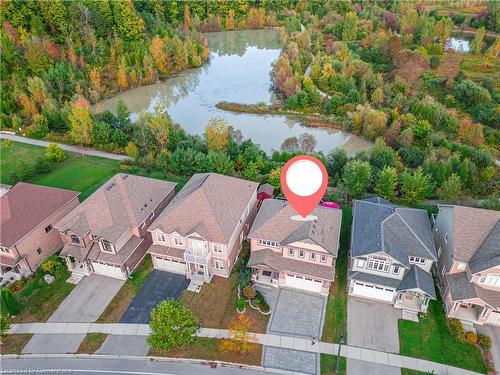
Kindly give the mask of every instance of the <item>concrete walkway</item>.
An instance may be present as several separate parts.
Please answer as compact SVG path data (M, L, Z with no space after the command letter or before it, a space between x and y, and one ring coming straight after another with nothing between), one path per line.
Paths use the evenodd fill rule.
M437 375L477 375L478 373L429 361L419 359L386 352L344 345L341 350L341 355L347 358L360 360L376 364L416 370L423 372L433 371ZM9 332L11 334L31 333L35 334L40 333L74 334L101 333L116 335L148 336L150 332L148 324L119 324L77 323L27 323L25 324L14 324ZM256 342L266 346L297 350L316 353L336 354L339 345L321 342L311 346L311 341L307 339L269 334L255 334ZM198 337L217 338L229 338L229 330L219 329L202 328L197 335Z
M129 156L110 153L89 148L80 147L61 143L57 143L60 147L65 150L70 152L77 153L88 156L93 156L105 158L114 160L123 161L130 160ZM13 134L10 132L0 131L0 139L9 139L13 141L37 146L46 147L51 143L55 143L57 142L51 142L29 138Z

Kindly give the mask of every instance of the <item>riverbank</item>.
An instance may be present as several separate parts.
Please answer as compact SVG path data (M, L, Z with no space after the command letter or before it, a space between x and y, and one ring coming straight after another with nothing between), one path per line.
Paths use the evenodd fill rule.
M335 118L319 114L306 114L285 109L281 104L273 104L269 105L263 104L250 104L236 103L223 101L218 103L215 105L218 109L235 113L245 113L263 115L282 115L291 116L300 119L303 123L304 126L315 128L325 128L342 129L342 124Z

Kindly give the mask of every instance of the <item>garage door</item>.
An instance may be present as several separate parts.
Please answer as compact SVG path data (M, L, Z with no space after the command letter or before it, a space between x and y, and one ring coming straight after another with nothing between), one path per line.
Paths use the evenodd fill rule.
M167 271L177 273L186 274L186 265L184 262L176 260L159 258L154 256L153 261L154 267L155 269Z
M126 275L121 269L119 266L112 265L100 262L94 262L93 260L92 265L95 273L115 278L122 279L126 279Z
M356 295L384 301L392 302L394 297L395 290L393 289L383 287L370 284L366 284L361 282L355 281L353 290L352 294Z
M500 312L492 312L490 317L488 321L489 321L489 323L496 326L500 326Z
M305 277L296 275L286 274L285 277L285 285L291 287L318 293L320 293L322 288L322 281L314 280L310 278Z

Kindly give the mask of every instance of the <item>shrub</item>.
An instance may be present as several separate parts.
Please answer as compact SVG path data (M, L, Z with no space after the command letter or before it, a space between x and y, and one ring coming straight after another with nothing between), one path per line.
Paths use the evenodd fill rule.
M8 288L14 293L22 289L25 284L25 281L23 280L18 280L11 284L12 285Z
M47 160L55 162L60 162L66 159L67 157L66 153L65 152L59 145L55 143L52 143L47 146L45 156Z
M458 340L463 340L464 336L464 329L460 321L460 320L452 318L449 323L450 323L450 331L453 337L454 337Z
M267 302L263 299L262 299L259 304L259 308L260 308L262 312L267 312L271 309L270 308Z
M33 170L32 166L28 165L24 160L22 160L19 166L20 176L20 180L23 181L29 180L33 175Z
M465 336L466 340L470 343L472 344L476 344L478 341L478 335L475 333L471 331L470 331L465 334Z
M478 335L477 338L477 342L480 347L485 350L489 350L491 347L491 343L492 341L490 337L485 335Z
M239 298L236 303L237 310L239 311L243 311L245 308L245 300L241 298Z
M5 314L0 314L0 337L4 338L7 334L7 333L11 326L11 319L9 315Z
M20 310L21 310L21 306L11 290L7 288L3 287L0 290L0 313L10 315L10 316L19 314Z
M239 271L239 281L240 288L244 289L245 287L249 285L251 281L251 277L252 273L250 269L246 268Z
M51 169L50 165L47 160L47 159L42 157L38 157L35 164L35 171L40 174L49 172Z
M252 299L256 296L256 292L255 288L251 285L247 285L243 290L243 295L248 299Z
M40 265L40 267L43 271L48 273L52 273L59 263L56 261L52 259L49 259Z
M2 142L2 144L5 149L9 149L11 148L13 143L12 140L8 139L3 139Z

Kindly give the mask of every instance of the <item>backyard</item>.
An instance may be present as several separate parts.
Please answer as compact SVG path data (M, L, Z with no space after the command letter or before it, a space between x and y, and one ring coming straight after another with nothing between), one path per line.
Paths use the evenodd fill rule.
M428 313L424 315L421 315L419 323L406 320L399 320L400 354L423 359L467 369L482 373L486 373L486 367L480 353L480 349L464 340L457 340L452 336L448 327L446 317L442 306L442 302L438 295L438 299L430 302Z
M348 264L348 253L352 221L352 207L347 206L342 208L342 220L340 246L336 263L336 276L334 284L331 287L325 314L325 320L322 337L322 341L329 342L338 342L341 334L342 328L345 336L347 331L346 327L347 323L347 299L346 284Z

